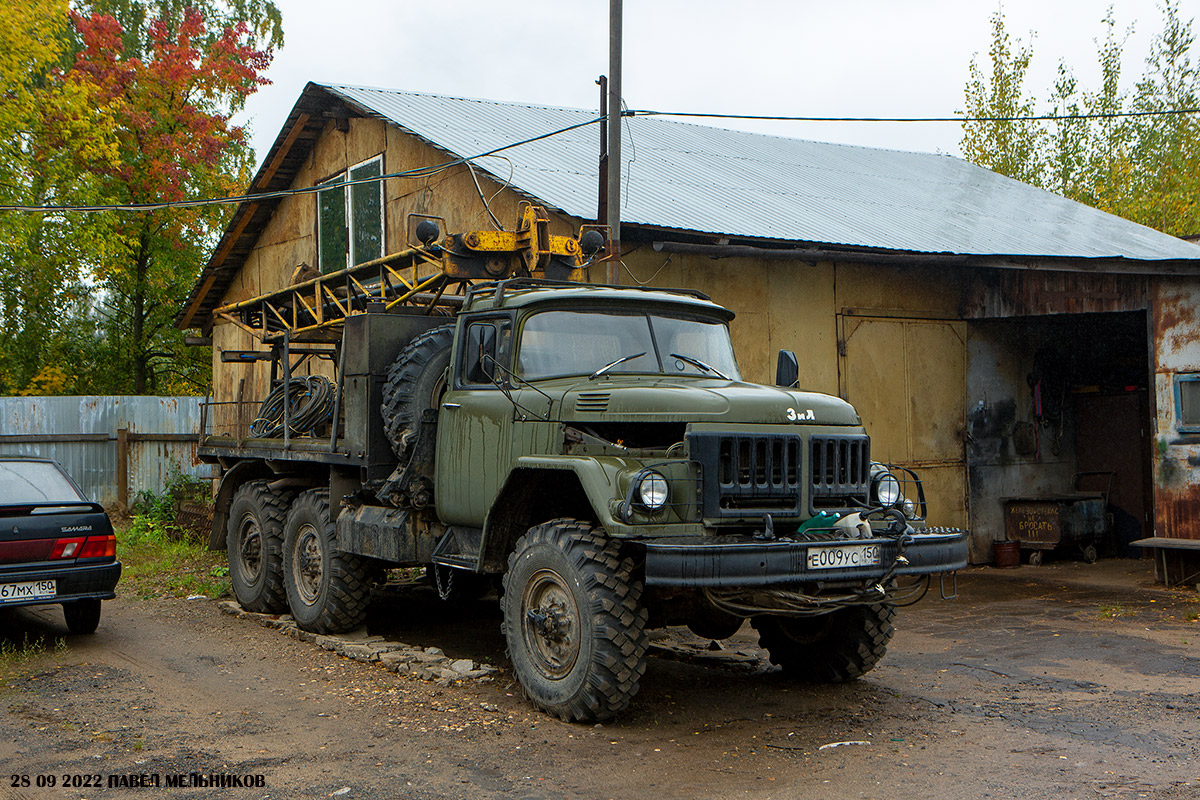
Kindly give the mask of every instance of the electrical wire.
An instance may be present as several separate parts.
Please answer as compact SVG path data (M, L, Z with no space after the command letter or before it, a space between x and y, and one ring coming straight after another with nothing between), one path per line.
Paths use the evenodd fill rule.
M482 198L483 194L469 162L604 121L604 116L591 119L467 157L457 158L437 165L329 184L224 197L149 203L88 205L46 205L0 204L0 211L38 213L99 213L123 211L144 212L171 209L186 209L217 205L229 205L317 193L332 188L389 179L429 177L459 165L466 165L470 171ZM1154 111L1138 111L1053 115L918 117L834 117L734 114L706 112L665 111L648 109L623 110L620 115L629 117L646 116L683 117L740 120L856 123L959 123L1042 121L1067 121L1172 116L1200 113L1200 107ZM490 210L490 200L484 199L485 207L495 223L500 225Z
M465 165L469 172L482 203L495 228L500 231L504 230L503 226L491 209L488 199L486 198L476 175L474 167L469 160Z
M814 122L917 123L953 122L957 123L1038 121L1063 121L1182 115L1200 113L1200 107L1157 111L1108 112L1085 114L996 116L971 117L965 116L943 117L833 117L760 115L665 111L642 109L623 112L622 116L663 116L747 120Z
M117 211L133 211L140 212L170 209L182 209L216 205L227 205L317 193L328 189L397 178L429 177L454 167L511 149L566 133L602 121L604 117L596 117L589 120L515 142L467 157L458 158L436 165L376 176L306 187L226 197L150 203L92 205L81 206L59 205L38 206L14 204L0 206L0 212L5 211L40 213L97 213Z

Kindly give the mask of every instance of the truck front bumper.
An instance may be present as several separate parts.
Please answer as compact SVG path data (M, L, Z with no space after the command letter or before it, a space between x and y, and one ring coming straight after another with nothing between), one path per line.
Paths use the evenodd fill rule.
M815 582L828 586L849 585L882 578L890 572L894 576L916 576L955 571L967 567L967 532L954 530L940 533L919 533L908 538L902 554L908 563L896 564L899 543L893 538L827 541L757 540L749 536L725 536L702 539L689 537L646 540L645 584L650 585L686 587L746 587ZM868 566L821 568L811 568L809 554L813 548L856 547L862 545L880 545L879 564Z

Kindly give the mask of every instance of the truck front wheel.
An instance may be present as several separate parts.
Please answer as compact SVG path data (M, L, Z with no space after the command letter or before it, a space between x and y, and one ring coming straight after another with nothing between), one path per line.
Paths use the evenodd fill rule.
M365 622L374 572L366 559L336 549L336 532L330 514L328 489L317 489L301 493L289 509L284 530L283 562L284 580L289 608L298 626L305 630L318 633L341 633L357 628Z
M502 602L503 629L514 671L528 698L538 707L566 721L596 721L610 718L626 707L638 691L638 683L645 670L648 641L645 630L648 613L641 603L642 584L633 575L633 561L621 555L618 545L588 523L561 518L532 528L517 543L505 573Z
M838 683L857 679L871 670L883 656L894 631L892 622L896 607L891 603L845 607L820 616L804 617L761 616L753 618L752 623L759 633L760 643L769 653L771 662L777 664L790 676L814 683Z
M283 584L282 550L283 528L292 494L272 491L265 481L252 481L239 487L231 503L227 526L226 545L232 588L238 603L249 612L274 613L284 610L287 602Z

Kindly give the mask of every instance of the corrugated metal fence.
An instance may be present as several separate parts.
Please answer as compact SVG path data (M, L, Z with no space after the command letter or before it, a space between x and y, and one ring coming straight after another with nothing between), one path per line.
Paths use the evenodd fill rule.
M38 455L59 461L91 499L111 508L125 507L143 491L161 495L172 475L180 472L198 477L212 477L213 468L196 460L201 397L109 396L77 396L69 397L0 397L0 454Z

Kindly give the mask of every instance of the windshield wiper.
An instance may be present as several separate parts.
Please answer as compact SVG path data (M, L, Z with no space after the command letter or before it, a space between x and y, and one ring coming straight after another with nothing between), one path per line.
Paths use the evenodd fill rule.
M677 353L672 353L668 355L686 362L706 372L710 372L722 379L727 381L731 379L715 368L695 358Z
M588 376L588 380L592 380L604 374L612 368L623 363L646 355L647 353L644 351L637 354L623 356L603 366Z

